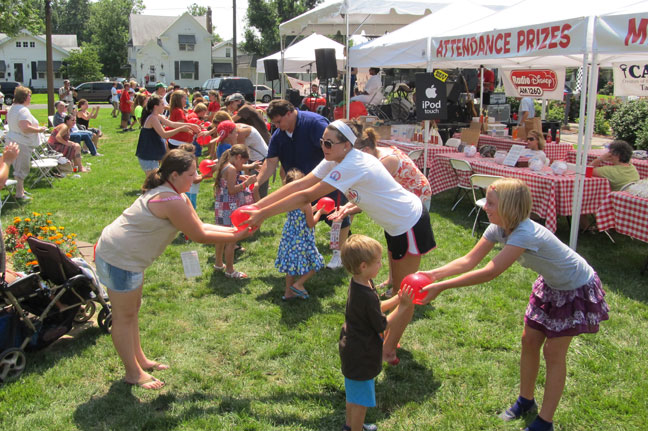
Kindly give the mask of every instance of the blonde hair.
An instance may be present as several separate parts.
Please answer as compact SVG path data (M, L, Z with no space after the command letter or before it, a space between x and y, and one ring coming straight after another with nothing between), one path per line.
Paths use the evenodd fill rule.
M224 169L230 162L230 160L239 155L245 160L249 160L249 154L248 150L246 146L242 144L236 144L222 154L219 160L215 175L215 188L220 187L220 180Z
M223 110L221 110L216 112L212 121L213 124L216 125L223 121L232 121L232 119L231 115L227 112Z
M286 173L285 180L285 184L298 180L304 177L304 175L302 171L297 168L292 168Z
M182 90L177 90L172 93L170 97L169 110L171 113L175 108L184 109L184 105L182 101L183 98L186 97L186 93Z
M193 111L197 113L200 112L207 111L207 107L205 104L201 103L197 103L194 107Z
M511 178L503 178L496 181L488 187L497 195L499 201L497 210L504 226L502 226L506 231L511 232L516 229L521 222L529 217L532 209L532 199L531 194L527 186L522 180Z
M536 140L538 148L538 150L544 150L546 141L546 139L541 133L536 130L532 130L528 132L527 137L529 136L533 136Z
M382 252L382 247L379 242L372 238L363 235L355 234L348 237L347 241L342 245L341 254L341 260L346 270L354 275L360 274L360 268L362 263L370 264L381 258Z

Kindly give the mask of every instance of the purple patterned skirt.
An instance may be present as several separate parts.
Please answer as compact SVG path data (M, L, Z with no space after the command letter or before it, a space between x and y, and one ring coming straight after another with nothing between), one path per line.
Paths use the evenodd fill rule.
M528 326L544 333L547 338L566 336L574 336L584 333L596 333L599 329L599 323L609 318L608 313L609 309L608 305L604 299L605 293L598 275L596 273L590 282L576 289L567 291L553 289L546 284L544 279L540 274L533 284L533 288L525 314L524 322Z

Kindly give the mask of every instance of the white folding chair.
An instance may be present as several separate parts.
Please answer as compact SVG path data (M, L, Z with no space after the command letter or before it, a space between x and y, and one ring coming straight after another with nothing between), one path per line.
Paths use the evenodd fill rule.
M625 191L637 182L633 182L635 181L628 183L623 186L618 190L620 191Z
M450 211L454 211L457 206L469 192L472 188L469 178L473 172L472 167L469 162L459 159L450 159L450 163L457 179L457 185L458 189L455 198L455 202Z
M59 167L58 158L62 154L54 151L48 146L43 134L39 135L40 141L40 145L32 150L31 155L31 167L37 170L37 177L32 181L31 186L33 187L44 178L52 187L54 178L53 171Z
M19 203L15 197L15 193L17 181L13 179L7 179L4 186L3 190L7 190L7 195L1 199L0 209L10 200L17 204Z
M477 192L480 190L486 190L494 181L504 177L498 176L479 174L475 174L470 177L474 207L473 211L476 207L477 211L474 222L471 235L474 236L474 235L481 211L484 207L486 203L486 197L477 198Z
M407 154L410 159L415 162L420 158L423 153L423 149L419 149L417 150L413 150L411 151Z
M450 138L446 141L445 145L450 147L457 148L458 148L461 143L461 140L457 138Z

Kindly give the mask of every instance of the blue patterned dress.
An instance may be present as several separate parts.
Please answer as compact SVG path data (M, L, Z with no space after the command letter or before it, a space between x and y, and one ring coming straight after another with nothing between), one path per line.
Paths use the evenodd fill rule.
M288 212L286 221L283 228L282 237L279 246L275 266L280 272L292 275L303 275L312 270L319 271L324 265L323 258L316 247L314 233L314 228L309 228L307 224L304 212L298 209Z

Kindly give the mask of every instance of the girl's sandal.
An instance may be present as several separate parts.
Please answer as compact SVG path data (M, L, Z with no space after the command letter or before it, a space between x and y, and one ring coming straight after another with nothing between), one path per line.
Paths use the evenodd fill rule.
M224 273L226 277L234 279L247 279L248 277L248 275L242 272L236 270L232 272L226 272Z
M215 264L214 263L213 267L215 270L220 271L224 271L225 269L225 265L219 266Z

